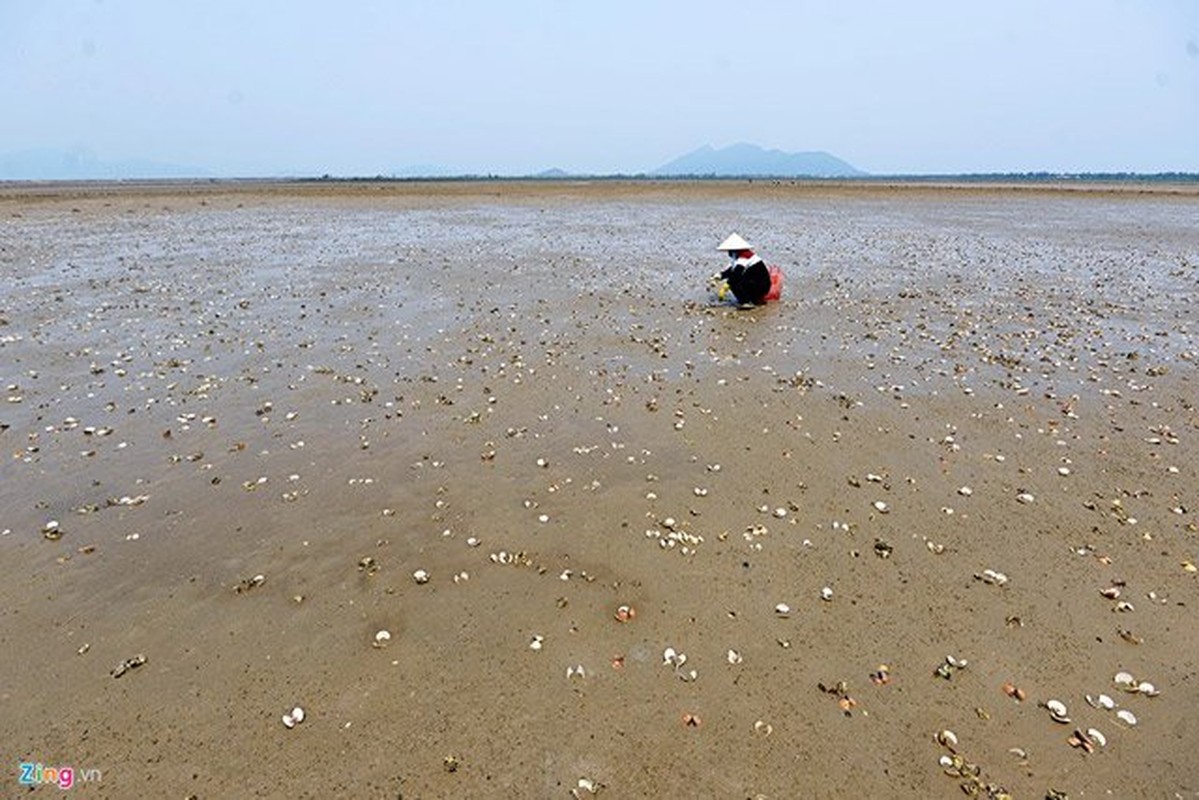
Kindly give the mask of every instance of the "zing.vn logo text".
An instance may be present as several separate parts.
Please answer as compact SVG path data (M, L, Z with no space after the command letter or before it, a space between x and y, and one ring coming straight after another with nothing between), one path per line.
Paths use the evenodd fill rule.
M45 785L55 785L64 790L71 789L75 784L77 776L81 782L97 782L102 780L102 772L97 769L78 770L69 766L46 766L41 763L25 762L20 762L18 782L22 785L30 786Z

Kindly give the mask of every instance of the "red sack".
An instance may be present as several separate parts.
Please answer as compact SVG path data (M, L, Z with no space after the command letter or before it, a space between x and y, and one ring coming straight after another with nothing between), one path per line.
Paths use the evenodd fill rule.
M783 272L778 266L770 265L768 269L771 281L771 285L769 290L765 297L765 301L775 301L780 300L783 283Z

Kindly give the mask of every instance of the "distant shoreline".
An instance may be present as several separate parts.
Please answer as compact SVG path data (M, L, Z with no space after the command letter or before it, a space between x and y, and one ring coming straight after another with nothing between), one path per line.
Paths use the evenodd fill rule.
M958 192L1053 192L1159 194L1199 197L1199 174L1171 176L1088 177L1084 178L995 176L909 176L837 178L661 178L616 176L536 178L520 177L406 178L271 178L0 181L0 200L46 200L121 196L222 195L231 194L310 197L343 197L425 196L468 197L498 193L509 197L597 192L634 195L676 190L701 194L807 193L818 192L846 193L951 191Z

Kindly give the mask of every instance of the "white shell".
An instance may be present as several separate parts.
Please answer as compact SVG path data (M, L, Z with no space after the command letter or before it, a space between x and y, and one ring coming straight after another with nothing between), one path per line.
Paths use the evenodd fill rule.
M1068 721L1067 710L1066 706L1060 701L1051 699L1044 704L1049 711L1053 720L1061 722Z
M968 664L968 660L955 658L953 655L946 655L946 662L949 666L960 669L966 668Z
M947 729L941 731L935 736L938 743L948 747L956 747L958 744L958 739L953 731Z
M878 512L883 513L889 513L889 508L888 504L883 501L874 501L873 506Z
M391 640L391 634L388 630L382 629L377 631L374 637L375 645L381 647Z
M422 569L419 569L413 572L412 576L415 582L419 584L426 584L429 580L429 576L428 572Z
M301 707L297 706L290 711L282 715L282 722L286 728L290 729L304 720L305 716L305 712Z
M1122 709L1116 712L1116 716L1122 721L1131 726L1136 725L1137 723L1137 718L1132 712L1125 709Z
M831 601L833 597L833 590L829 587L826 586L821 589L821 596L822 600L827 601Z
M1116 684L1123 687L1133 685L1136 681L1130 673L1122 671L1116 674L1113 679Z
M1160 693L1152 683L1146 681L1140 683L1137 688L1140 693L1147 696L1156 696Z
M951 768L954 764L954 760L951 756L947 755L942 755L939 760L939 764L944 768Z
M1115 708L1115 701L1109 696L1105 694L1100 694L1096 699L1097 706L1110 710Z
M1017 501L1023 504L1030 504L1034 502L1035 498L1033 494L1024 492L1017 495Z
M1105 747L1107 743L1106 738L1100 731L1094 728L1089 728L1086 732L1089 738L1090 738L1101 747Z
M780 603L775 606L775 613L780 616L787 617L791 612L790 606L784 603Z
M736 665L742 663L743 659L742 655L737 651L730 648L727 652L727 660L730 665Z

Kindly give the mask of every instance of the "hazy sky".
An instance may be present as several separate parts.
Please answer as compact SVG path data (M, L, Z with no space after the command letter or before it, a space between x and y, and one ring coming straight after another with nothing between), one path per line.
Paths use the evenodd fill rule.
M646 171L705 143L720 147L742 141L790 151L825 150L871 173L936 173L1002 171L1199 171L1199 3L1195 0L916 0L800 1L506 0L502 2L298 0L0 0L0 153L40 148L88 148L103 160L139 158L197 166L218 175L380 174L415 164L440 164L462 171L516 173L555 167L581 172Z

